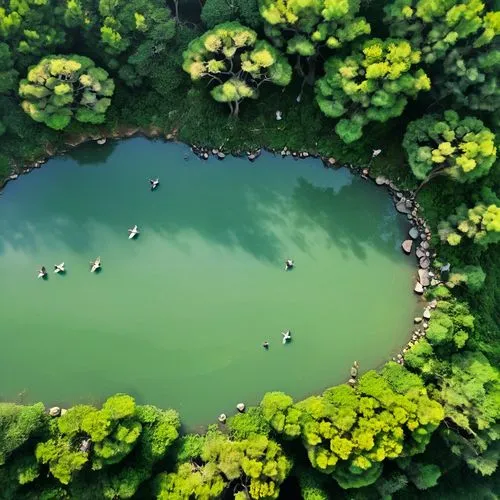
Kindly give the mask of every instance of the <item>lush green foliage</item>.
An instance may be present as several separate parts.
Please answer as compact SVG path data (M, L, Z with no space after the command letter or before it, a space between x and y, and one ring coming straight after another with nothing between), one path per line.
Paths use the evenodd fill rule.
M318 104L325 115L334 118L349 116L340 120L335 128L336 133L348 144L361 138L363 127L370 121L385 122L391 118L401 115L406 106L409 97L414 97L421 91L430 90L430 80L424 71L413 67L420 62L420 52L412 49L411 45L404 40L390 39L385 40L373 39L364 43L360 50L345 59L332 57L325 64L325 76L316 82L316 97Z
M409 123L402 146L406 149L410 166L415 176L419 179L425 179L430 175L434 176L440 173L445 173L458 182L471 182L482 176L486 175L496 160L495 136L478 118L468 117L461 119L455 111L449 110L444 112L443 117L431 115Z
M103 68L97 68L90 58L74 55L67 56L51 56L43 58L37 65L30 68L26 79L20 80L19 93L23 99L22 104L23 110L36 121L44 123L53 129L60 130L68 126L73 115L77 121L96 124L103 123L105 119L105 113L111 102L111 97L114 91L114 82Z
M193 81L208 77L216 82L210 93L216 101L228 103L233 114L237 115L239 111L239 103L246 98L257 99L259 86L265 82L271 82L277 85L287 86L291 79L291 68L285 57L267 41L257 39L256 32L236 22L219 24L212 30L206 32L203 36L192 41L184 55L184 70L189 73Z

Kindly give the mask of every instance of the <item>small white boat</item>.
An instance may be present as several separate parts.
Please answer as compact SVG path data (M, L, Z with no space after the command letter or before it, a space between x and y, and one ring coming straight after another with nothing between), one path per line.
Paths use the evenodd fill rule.
M89 271L94 272L100 269L101 267L101 262L100 257L97 257L95 260L90 262L91 267Z
M281 332L283 337L283 344L285 344L289 341L290 341L292 337L291 338L291 333L288 329L287 331Z
M136 237L139 233L140 232L137 225L134 225L134 227L130 229L128 229L129 237L129 239L132 239Z
M39 269L38 273L37 278L43 278L47 277L47 272L45 267L43 266Z
M287 259L285 262L285 270L290 270L294 267L294 263L291 259Z
M54 272L57 273L64 273L65 271L65 266L64 262L61 263L54 266Z
M158 187L159 183L159 178L155 178L157 179L150 179L149 181L151 186L151 190L155 190Z

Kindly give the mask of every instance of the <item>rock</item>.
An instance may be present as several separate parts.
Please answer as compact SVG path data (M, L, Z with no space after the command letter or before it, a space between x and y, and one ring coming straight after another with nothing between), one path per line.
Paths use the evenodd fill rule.
M437 306L437 300L433 299L435 300L433 300L429 303L429 307L432 309L435 309Z
M424 250L428 250L430 246L428 242L429 241L423 241L420 245Z
M410 214L410 211L406 206L404 199L401 199L396 205L396 210L401 213L404 214Z
M405 240L402 244L402 248L403 250L406 254L410 254L412 249L413 241L414 240Z
M425 321L422 325L424 329L427 329L429 326L430 325L426 322ZM423 336L423 331L422 334Z
M424 269L428 269L430 265L430 259L426 257L422 257L424 258L420 258L419 263L420 268Z
M397 191L398 189L398 187L391 181L390 180L389 185L390 189L394 191Z
M66 414L68 410L64 408L62 408L60 414L60 416L62 416Z
M61 413L61 409L60 408L56 406L57 407L51 407L48 412L51 417L56 417L60 416Z
M243 403L238 403L236 406L237 410L241 413L245 411L245 404Z
M350 372L352 378L353 376L353 378L357 377L358 371L356 367L352 366Z
M418 247L416 250L415 254L418 259L425 257L425 252L420 248L422 247Z
M429 320L431 317L431 313L429 308L426 308L423 313L423 318L427 320Z
M166 135L166 140L170 140L169 141L174 139L174 135L170 133Z
M332 166L336 164L336 159L332 157L328 158L328 161L327 161L330 166Z
M436 286L440 284L440 281L436 279L432 278L434 279L431 279L431 286Z
M351 386L356 384L356 380L353 378L351 378L348 380L348 384L351 385Z
M96 141L98 143L96 144L102 145L106 143L106 138L101 138Z
M426 287L430 285L430 281L429 272L425 269L420 269L418 270L419 280L422 285L422 286Z
M220 160L224 159L225 158L225 154L223 152L219 151L217 154L217 158Z
M414 319L414 323L417 324L421 323L422 321L422 317L415 317Z
M303 158L305 158L309 157L309 153L307 152L303 152Z
M423 294L424 290L423 287L420 282L415 283L414 292L418 294Z
M362 175L367 176L368 176L369 172L369 169L368 168L364 168L362 171Z
M409 236L413 239L417 239L419 234L418 229L416 227L412 227L409 231Z
M223 413L221 414L220 414L218 418L219 422L224 423L226 422L227 418L227 416Z
M413 209L413 201L410 199L406 199L405 204L406 206L409 210Z
M383 176L377 176L375 180L375 183L380 186L380 185L384 185L388 183L388 179L387 179Z
M12 180L14 180L18 178L19 177L18 174L14 174L10 175L9 179Z

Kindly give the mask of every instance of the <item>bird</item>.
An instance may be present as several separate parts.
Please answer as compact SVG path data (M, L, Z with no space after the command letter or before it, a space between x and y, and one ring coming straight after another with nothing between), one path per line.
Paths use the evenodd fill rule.
M90 266L90 271L93 272L97 271L97 270L101 269L101 262L100 257L97 257L95 260L90 262L91 268Z
M57 273L64 273L65 271L65 265L63 261L62 263L54 265L54 272Z
M149 179L150 185L151 185L151 189L152 191L156 189L158 187L159 183L159 178L155 178L157 179Z
M130 229L128 229L129 237L129 239L132 239L136 237L139 233L140 232L137 225L134 225L134 227Z

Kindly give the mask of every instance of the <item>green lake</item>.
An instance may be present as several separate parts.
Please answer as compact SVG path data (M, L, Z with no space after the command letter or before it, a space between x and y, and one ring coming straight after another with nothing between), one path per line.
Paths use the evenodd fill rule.
M409 226L405 218L397 214L386 192L344 170L326 170L318 159L296 160L264 154L254 163L238 158L200 160L184 145L136 138L125 141L83 146L8 184L0 197L0 264L1 302L0 399L26 402L43 401L48 405L66 406L83 402L98 403L115 392L130 392L140 402L179 410L184 424L191 429L215 421L221 412L233 414L237 403L257 404L266 391L280 390L301 398L347 380L353 360L358 360L362 372L378 366L397 352L409 336L417 301L411 292L416 263L399 248ZM89 273L89 261L99 255L102 260L102 273ZM127 230L137 224L141 232L137 239L129 241ZM66 275L53 274L53 265L65 261ZM293 341L283 346L281 331L291 329ZM159 176L160 187L152 193L147 179ZM286 272L282 264L287 257L296 261L294 270ZM48 280L36 279L39 266L47 266ZM271 345L267 351L261 346L265 340Z

